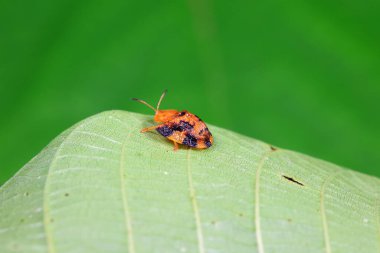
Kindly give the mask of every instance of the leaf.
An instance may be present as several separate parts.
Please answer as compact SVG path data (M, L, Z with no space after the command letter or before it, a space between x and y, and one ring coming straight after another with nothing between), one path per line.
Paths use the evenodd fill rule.
M380 252L379 215L379 180L314 158L290 151L276 148L264 143L214 126L210 127L215 137L215 145L207 150L194 150L183 148L176 152L172 151L172 144L156 133L140 134L139 129L153 124L151 117L123 111L110 111L93 116L70 128L53 141L0 189L0 252L201 252Z

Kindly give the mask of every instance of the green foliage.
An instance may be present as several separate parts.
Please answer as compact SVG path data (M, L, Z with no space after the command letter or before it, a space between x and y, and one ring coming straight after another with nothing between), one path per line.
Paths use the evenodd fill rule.
M41 0L35 1L14 0L0 2L0 185L4 182L54 137L79 120L101 111L119 109L148 113L147 109L129 101L129 97L141 97L154 103L165 87L170 91L162 107L190 110L213 124L259 139L331 161L367 173L380 176L380 119L378 110L380 106L380 36L378 25L380 21L380 0L357 1L232 1L228 0L208 1L135 1L113 0L104 1L68 0L61 1Z
M210 128L215 137L215 145L207 150L194 150L183 148L174 153L172 144L160 135L153 133L140 134L139 129L152 124L151 117L120 111L111 111L96 115L81 122L67 130L53 141L0 189L0 253L15 252L66 252L223 252L346 252L379 252L379 180L341 167L294 152L276 148L267 144L211 125Z

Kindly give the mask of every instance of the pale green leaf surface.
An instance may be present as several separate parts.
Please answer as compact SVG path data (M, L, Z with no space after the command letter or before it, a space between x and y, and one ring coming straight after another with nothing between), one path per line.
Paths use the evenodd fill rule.
M172 144L156 133L140 134L139 129L153 124L150 116L120 111L111 111L96 115L79 123L60 135L4 185L0 189L0 252L179 252L369 252L380 252L379 214L379 180L329 163L294 152L274 148L267 144L214 126L209 126L215 138L215 145L207 150L191 150L183 148L176 152L172 151ZM287 180L284 176L294 179L302 185Z

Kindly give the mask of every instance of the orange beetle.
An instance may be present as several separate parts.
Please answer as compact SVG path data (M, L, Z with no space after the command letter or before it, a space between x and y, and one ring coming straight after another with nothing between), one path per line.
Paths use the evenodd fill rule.
M182 144L193 148L202 149L209 148L213 143L213 136L204 122L197 116L185 110L180 111L174 110L159 110L160 104L166 94L167 90L165 90L160 98L156 109L145 101L135 98L131 99L146 105L155 111L154 121L162 124L141 129L142 133L153 130L155 130L163 136L174 142L174 150L178 150L178 144Z

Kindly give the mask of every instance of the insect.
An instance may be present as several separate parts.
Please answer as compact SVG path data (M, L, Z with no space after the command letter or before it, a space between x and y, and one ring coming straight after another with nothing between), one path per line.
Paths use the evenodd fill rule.
M166 94L167 90L162 93L156 108L144 101L136 98L131 99L144 104L155 111L154 121L160 123L159 125L143 128L140 132L144 133L150 131L155 130L163 136L172 141L174 145L174 151L178 150L178 144L182 144L193 148L202 149L209 148L213 143L213 136L204 122L197 116L185 110L180 111L174 110L159 110L160 105Z

